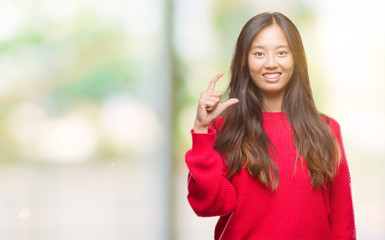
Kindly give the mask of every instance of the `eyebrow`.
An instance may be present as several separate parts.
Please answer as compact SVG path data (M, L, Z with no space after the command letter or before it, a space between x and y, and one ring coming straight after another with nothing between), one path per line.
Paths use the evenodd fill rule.
M253 45L251 49L258 48L265 49L267 48L261 45ZM283 44L284 45L279 45L275 47L277 48L290 48L288 46Z

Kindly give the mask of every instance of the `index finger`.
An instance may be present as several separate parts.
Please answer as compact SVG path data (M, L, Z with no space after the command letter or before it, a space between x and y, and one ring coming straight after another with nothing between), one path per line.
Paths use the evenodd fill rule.
M210 92L214 91L215 85L217 80L224 75L224 72L222 72L216 75L216 76L212 78L208 87L207 91L211 91Z

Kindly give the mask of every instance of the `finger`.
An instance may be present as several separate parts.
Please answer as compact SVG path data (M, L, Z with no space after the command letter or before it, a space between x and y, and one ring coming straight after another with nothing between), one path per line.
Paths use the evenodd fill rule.
M209 86L207 90L207 91L211 92L214 91L215 85L217 80L224 75L224 72L221 72L211 79Z
M222 93L220 92L216 92L212 91L214 92L207 92L206 91L207 95L215 97L219 97L219 99L222 95Z
M215 99L220 100L222 96L222 93L218 92L212 92L204 91L206 92L202 92L200 96L200 99Z
M209 107L207 109L215 110L214 109L221 103L218 101L210 101L210 104L206 105Z
M208 112L211 112L215 110L219 104L215 104L215 105L210 106L206 108L207 113Z
M206 100L216 102L220 102L221 97L220 99L220 97L210 96L202 96L201 100Z
M240 101L236 98L231 98L229 99L223 103L219 104L218 105L216 109L214 110L218 111L215 113L219 116L221 114L227 109L233 105L239 102Z
M218 105L220 103L216 101L205 100L201 100L203 101L200 101L199 106L203 109L207 110L208 108L212 109Z

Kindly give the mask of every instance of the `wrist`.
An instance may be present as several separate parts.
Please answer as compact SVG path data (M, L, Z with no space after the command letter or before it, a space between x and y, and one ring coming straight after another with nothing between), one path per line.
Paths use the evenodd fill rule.
M196 133L208 133L208 126L203 126L199 124L195 123L193 127L193 132Z

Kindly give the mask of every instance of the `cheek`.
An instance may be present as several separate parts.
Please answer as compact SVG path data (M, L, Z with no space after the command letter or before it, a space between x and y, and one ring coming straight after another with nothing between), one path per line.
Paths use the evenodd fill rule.
M259 61L255 59L249 59L248 63L249 71L255 73L261 72L263 67L263 64Z
M292 73L294 69L294 63L293 59L287 59L287 61L284 61L281 66L285 69L284 70L288 72L289 73L291 72Z

